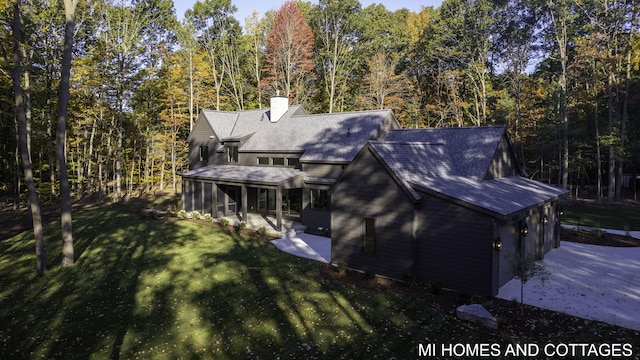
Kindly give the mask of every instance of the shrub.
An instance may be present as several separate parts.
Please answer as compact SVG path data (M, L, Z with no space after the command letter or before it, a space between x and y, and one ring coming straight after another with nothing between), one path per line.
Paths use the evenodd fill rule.
M223 227L227 227L229 224L229 220L226 218L222 218L219 220L219 224Z
M257 229L257 232L258 234L263 236L266 235L267 231L265 227L264 226Z
M237 226L238 230L242 230L246 228L246 223L243 221L239 223L238 224Z
M205 214L204 214L202 218L207 221L209 221L209 222L213 220L213 218L211 214L207 213Z
M187 216L187 212L183 209L181 210L179 210L176 214L177 217L181 219L185 219Z
M338 261L336 265L337 265L337 270L339 274L345 274L347 269L347 264L345 261L341 260L342 261Z
M194 219L199 220L197 219L202 219L202 216L200 212L196 210L195 210L191 212L191 218Z

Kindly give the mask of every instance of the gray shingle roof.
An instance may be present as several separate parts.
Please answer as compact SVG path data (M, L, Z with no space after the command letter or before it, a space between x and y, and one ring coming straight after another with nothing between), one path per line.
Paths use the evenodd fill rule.
M388 133L384 139L385 141L406 142L419 142L435 144L443 144L446 148L458 175L479 179L484 177L503 136L507 129L503 126L491 126L489 127L466 127L393 130Z
M234 112L202 111L205 117L220 139L238 139L254 133L241 147L238 151L245 152L267 152L271 151L286 152L304 152L301 161L325 161L346 162L351 161L368 140L372 139L384 122L394 122L395 118L390 110L383 110L327 114L309 115L299 106L291 106L287 112L279 121L272 123L267 115L269 109Z
M469 205L503 217L564 195L567 191L519 176L512 176L489 180L483 179L505 130L502 126L495 128L426 129L412 130L395 130L390 132L383 141L369 143L389 168L402 182L415 199L419 199L419 194L414 190L419 190L440 195ZM471 159L463 157L468 155ZM404 142L398 140L410 140Z
M548 185L519 176L512 176L480 181L460 176L450 176L439 178L424 178L419 181L413 179L410 183L420 189L438 193L443 195L486 210L492 213L506 217L517 212L558 198L566 194L566 190Z
M236 181L242 183L247 183L276 185L296 177L303 176L303 172L297 169L292 168L280 167L252 166L224 165L210 165L197 169L188 171L182 174L183 177L188 178L214 180Z

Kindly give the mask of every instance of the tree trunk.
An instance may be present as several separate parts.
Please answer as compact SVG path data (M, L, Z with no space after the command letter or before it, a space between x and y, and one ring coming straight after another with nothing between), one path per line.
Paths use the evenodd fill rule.
M608 91L608 130L610 138L608 148L608 167L607 202L613 202L615 197L615 153L613 144L611 143L614 135L613 130L614 104L613 84L614 84L613 74L609 74Z
M66 267L74 265L74 253L72 219L72 207L69 181L66 164L65 150L67 109L69 100L69 88L75 21L75 10L78 0L64 0L66 24L65 26L64 45L61 67L61 78L59 92L56 135L56 155L60 180L60 191L62 203L61 209L62 247L62 259L61 266Z
M619 154L616 161L617 171L617 179L615 191L615 196L616 200L620 200L624 197L622 195L623 173L623 167L624 161L623 157L625 144L626 129L626 125L628 118L628 106L631 83L630 84L631 72L631 53L630 49L627 53L625 82L623 103L620 133Z
M46 258L39 199L34 180L30 153L29 152L28 140L29 136L26 116L24 99L20 81L21 79L21 66L20 45L21 37L20 0L14 0L13 5L14 13L12 25L13 41L13 66L11 71L14 92L19 135L19 144L25 179L28 188L29 202L35 240L36 262L36 274L43 275L46 271Z

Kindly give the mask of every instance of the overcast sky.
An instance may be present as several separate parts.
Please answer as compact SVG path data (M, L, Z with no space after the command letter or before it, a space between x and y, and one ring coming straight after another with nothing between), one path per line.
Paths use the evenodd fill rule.
M286 0L257 0L250 1L242 0L232 1L232 2L239 10L233 15L240 23L243 27L245 22L245 18L251 14L255 9L259 12L261 18L268 10L277 10ZM428 6L439 7L443 0L379 0L375 1L367 0L359 0L363 8L373 3L382 3L389 11L394 11L402 8L406 8L415 12L419 12L422 7ZM192 8L196 0L175 0L176 15L181 20L187 10Z

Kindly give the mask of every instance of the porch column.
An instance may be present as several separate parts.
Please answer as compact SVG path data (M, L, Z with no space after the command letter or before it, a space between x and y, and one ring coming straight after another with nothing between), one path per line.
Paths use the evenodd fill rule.
M279 185L276 189L276 223L277 231L282 231L282 191Z
M185 184L186 184L188 180L185 180L183 177L182 184L182 190L181 197L182 209L186 211L185 204Z
M212 184L212 214L213 218L218 218L219 215L218 210L218 189L217 185L214 181Z
M223 212L223 216L227 216L226 215L228 211L229 203L229 197L227 193L225 191L224 194L224 198L223 202L224 206Z
M241 190L242 216L242 220L246 223L248 223L247 214L247 187L244 185L241 186Z
M191 204L189 212L195 210L195 183L194 181L190 181L188 187L189 189L190 202Z
M201 192L200 196L201 200L200 202L201 206L201 209L199 209L200 213L203 214L206 212L205 207L205 188L206 184L203 180L201 183Z

